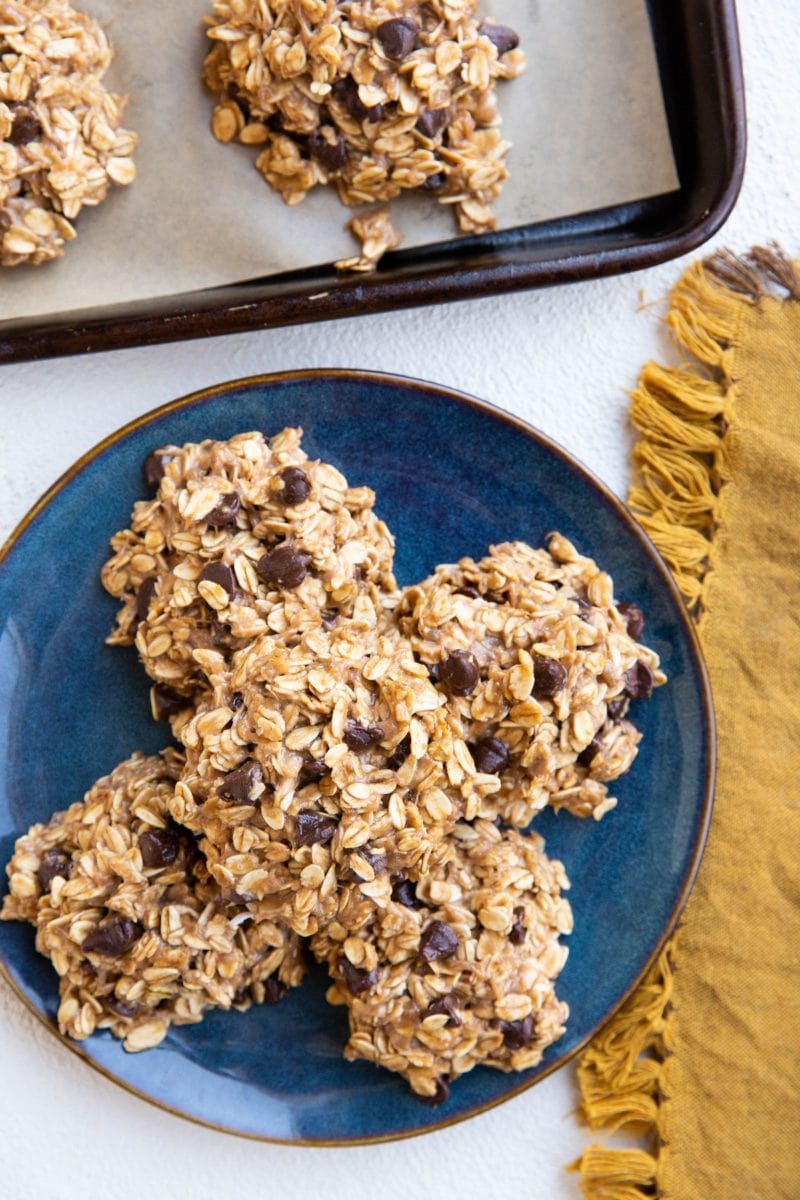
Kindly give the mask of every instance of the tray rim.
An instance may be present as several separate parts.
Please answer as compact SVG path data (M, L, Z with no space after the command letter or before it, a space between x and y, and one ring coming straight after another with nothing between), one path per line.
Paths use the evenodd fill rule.
M401 1141L450 1128L497 1107L519 1095L574 1060L620 1010L644 980L675 929L692 890L706 846L713 810L717 760L716 722L711 685L697 631L670 570L625 503L583 463L554 440L517 415L483 399L446 385L396 373L348 368L305 368L253 375L217 383L181 396L135 417L91 447L51 484L13 529L0 548L0 571L10 553L39 514L91 461L131 433L171 412L189 408L205 399L244 387L331 378L367 384L399 384L477 409L504 421L525 437L537 443L584 477L603 497L644 550L673 601L687 641L700 690L708 755L703 783L703 803L693 851L673 909L639 973L618 1000L573 1048L545 1067L539 1074L510 1088L500 1096L424 1127L359 1138L314 1139L274 1137L253 1133L208 1121L159 1100L124 1080L89 1056L80 1042L72 1041L28 998L13 978L4 959L0 957L0 975L32 1015L73 1054L97 1073L149 1105L201 1127L253 1141L292 1147L346 1148Z

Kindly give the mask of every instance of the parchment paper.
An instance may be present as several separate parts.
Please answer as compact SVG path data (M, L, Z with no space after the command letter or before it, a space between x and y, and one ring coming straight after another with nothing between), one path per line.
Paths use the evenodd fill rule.
M353 253L357 244L344 227L351 212L340 204L333 188L318 188L299 206L288 208L255 171L256 148L216 143L209 130L212 101L199 80L205 45L200 19L211 5L200 0L74 0L102 20L117 52L107 86L131 96L123 123L139 133L138 179L128 189L116 189L98 209L84 209L77 222L78 236L61 260L38 267L0 270L0 320L166 295L324 263ZM496 206L499 228L509 228L666 192L678 186L644 0L484 0L482 12L517 29L529 63L520 79L498 85L504 135L514 143L508 159L510 177ZM404 233L404 247L435 243L455 236L452 214L431 200L409 195L393 202L394 224Z

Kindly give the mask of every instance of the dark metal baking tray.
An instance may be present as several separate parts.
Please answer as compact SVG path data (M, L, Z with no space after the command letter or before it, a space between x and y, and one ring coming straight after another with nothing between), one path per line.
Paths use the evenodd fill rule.
M680 189L669 194L476 238L461 239L387 255L374 275L347 277L326 266L228 286L100 308L0 322L0 363L111 349L357 315L482 296L590 278L646 267L687 253L706 241L723 223L735 203L743 176L746 141L743 79L734 0L648 0Z

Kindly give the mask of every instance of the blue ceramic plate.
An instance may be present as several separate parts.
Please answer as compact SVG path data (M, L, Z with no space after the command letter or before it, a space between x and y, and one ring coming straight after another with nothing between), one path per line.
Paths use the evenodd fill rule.
M479 1068L456 1082L446 1103L434 1111L413 1099L400 1079L369 1065L345 1063L346 1014L324 1003L325 975L318 970L277 1006L208 1016L200 1025L174 1029L159 1048L129 1056L107 1032L69 1048L125 1087L168 1109L201 1122L253 1137L299 1144L367 1142L424 1132L483 1110L529 1086L573 1055L622 1002L658 952L684 903L699 861L710 812L713 765L713 720L707 681L692 628L667 570L621 504L565 453L521 422L483 403L433 385L354 372L305 372L233 382L176 401L128 426L89 453L47 493L12 537L0 564L0 860L8 860L16 835L66 805L135 749L155 752L167 741L167 731L150 720L147 684L133 653L104 646L116 606L98 584L109 536L126 525L133 501L141 494L140 467L148 451L158 445L229 436L254 427L271 434L286 425L303 425L308 454L331 460L351 479L376 489L379 511L397 537L397 575L401 584L420 579L440 562L481 555L492 541L523 539L538 545L549 530L559 529L613 574L618 596L639 603L647 615L646 639L660 654L670 682L636 713L645 738L631 772L614 786L620 806L599 824L547 812L536 820L550 853L564 860L572 882L575 929L558 990L571 1009L567 1033L532 1071L516 1076ZM1 923L0 960L19 996L55 1031L56 975L36 950L30 926Z

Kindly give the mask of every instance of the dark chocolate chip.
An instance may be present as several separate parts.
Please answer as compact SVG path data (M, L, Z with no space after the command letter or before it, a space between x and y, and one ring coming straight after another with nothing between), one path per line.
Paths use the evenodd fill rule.
M638 641L643 633L645 622L644 614L640 608L635 604L627 602L619 602L616 607L622 616L625 622L628 634L634 641Z
M151 576L143 580L138 590L135 603L133 621L131 627L131 633L135 632L139 625L147 616L150 604L156 592L156 581L155 577Z
M142 468L142 472L145 483L147 487L153 490L157 489L161 480L164 476L166 464L170 461L170 456L157 451L153 451L145 458Z
M526 930L523 922L524 914L524 908L518 907L514 909L514 920L509 935L509 940L512 945L518 946L524 943L526 936Z
M10 144L18 146L25 145L37 139L41 134L41 125L33 110L21 105L16 108L8 140Z
M270 1005L277 1003L283 998L287 991L287 987L274 975L269 977L263 982L264 992L264 1003Z
M82 950L108 957L120 957L128 952L144 933L143 927L139 922L123 916L115 916L103 922L85 938L82 944Z
M457 933L443 921L433 920L423 931L420 941L420 956L425 962L429 962L450 957L456 951L459 943Z
M499 1026L503 1034L504 1044L512 1051L525 1047L533 1040L535 1033L535 1024L533 1016L529 1015L522 1019L513 1021L500 1021Z
M408 908L417 909L424 907L423 903L417 898L416 891L416 884L403 876L392 885L391 896L392 900Z
M608 718L616 722L620 720L626 713L628 706L628 702L627 698L623 696L608 702L607 707Z
M156 684L151 689L151 709L155 720L165 720L190 706L192 702L190 698L181 695L162 684Z
M327 773L328 769L325 763L322 759L309 759L302 765L299 775L298 781L300 786L304 786L308 783L319 780Z
M224 777L217 788L217 794L226 802L238 804L257 804L257 798L253 798L254 789L263 782L263 772L260 764L252 759L248 759Z
M624 674L625 688L625 693L633 699L647 699L652 695L654 684L654 675L647 665L639 661Z
M534 682L531 694L537 699L550 699L565 688L567 680L567 669L559 662L546 656L534 655L533 659L534 673Z
M243 694L238 691L232 694L228 702L228 707L235 712L242 708L244 700Z
M430 1003L422 1016L425 1017L436 1014L446 1014L448 1018L446 1026L458 1027L462 1025L462 1021L459 1015L457 999L454 994L449 993Z
M468 584L456 589L455 590L454 594L463 595L472 598L480 598L481 594L475 585Z
M590 768L593 761L602 748L602 742L596 734L589 744L577 757L577 763L583 767Z
M358 83L349 75L342 79L337 80L332 87L332 95L344 105L349 113L354 119L361 121L366 120L373 122L379 122L383 116L383 106L379 104L371 107L364 105L358 93Z
M355 721L349 721L345 728L343 739L350 750L356 753L362 753L376 746L384 738L384 729L379 725L363 725Z
M438 172L427 177L422 185L424 189L435 192L440 190L446 185L446 176L444 172ZM463 594L471 594L466 592L462 589L456 589Z
M338 826L337 819L324 813L318 813L311 811L300 811L295 818L295 845L300 846L308 846L329 841L333 838Z
M509 765L509 753L508 748L502 740L486 735L471 746L471 752L477 771L484 774L498 774Z
M406 760L410 752L411 744L410 735L406 735L387 758L387 766L390 770L395 771L399 770Z
M181 842L178 834L174 829L167 828L149 830L142 832L139 837L139 847L144 867L149 868L162 868L173 864L179 856Z
M353 853L364 859L370 866L376 876L386 869L387 865L387 860L385 855L379 850L372 850L367 847L360 847ZM348 868L347 877L350 882L360 883L365 882L364 877L352 866Z
M340 969L347 987L351 994L356 996L370 989L377 980L378 974L376 969L370 970L354 966L346 957L342 956L339 960Z
M299 586L305 578L312 560L310 555L297 549L288 542L284 542L261 557L256 566L256 572L264 583L269 587L284 590L291 590Z
M334 172L341 169L345 165L347 158L346 147L344 139L340 134L335 133L334 140L330 141L324 137L320 129L313 131L309 138L309 150L312 157L328 172ZM288 471L298 471L305 482L306 490L301 499L305 498L310 490L307 478L299 468L289 467ZM286 484L284 490L284 503L299 503L302 501L285 501Z
M133 1018L139 1013L139 1004L134 1001L125 1001L111 996L103 999L103 1003L105 1007L116 1014L125 1018Z
M205 518L206 523L212 528L226 528L236 524L236 517L240 507L240 498L237 492L233 491L220 497L219 502Z
M504 25L485 22L479 26L479 33L488 38L497 47L498 55L502 55L510 50L515 49L519 44L519 35L510 27Z
M440 1076L436 1082L436 1089L433 1095L429 1096L413 1092L414 1098L427 1105L435 1107L441 1104L447 1100L449 1096L449 1084L446 1078Z
M45 851L42 857L37 872L37 879L43 892L49 891L52 880L56 877L69 878L72 864L70 856L56 848Z
M457 650L448 654L444 660L439 663L439 681L447 693L454 696L467 696L474 690L479 678L479 670L474 658L469 652Z
M199 581L206 581L214 583L222 587L229 597L233 597L236 591L236 578L231 567L219 561L208 563L200 573Z
M416 127L423 136L432 140L447 125L449 116L447 108L440 108L438 109L424 109L420 114L416 123Z
M388 19L376 28L376 36L388 58L397 61L404 59L414 49L419 28L417 21L409 17Z
M311 484L306 473L298 466L288 466L281 473L281 478L283 482L283 488L278 498L286 507L298 505L306 500L311 491Z

